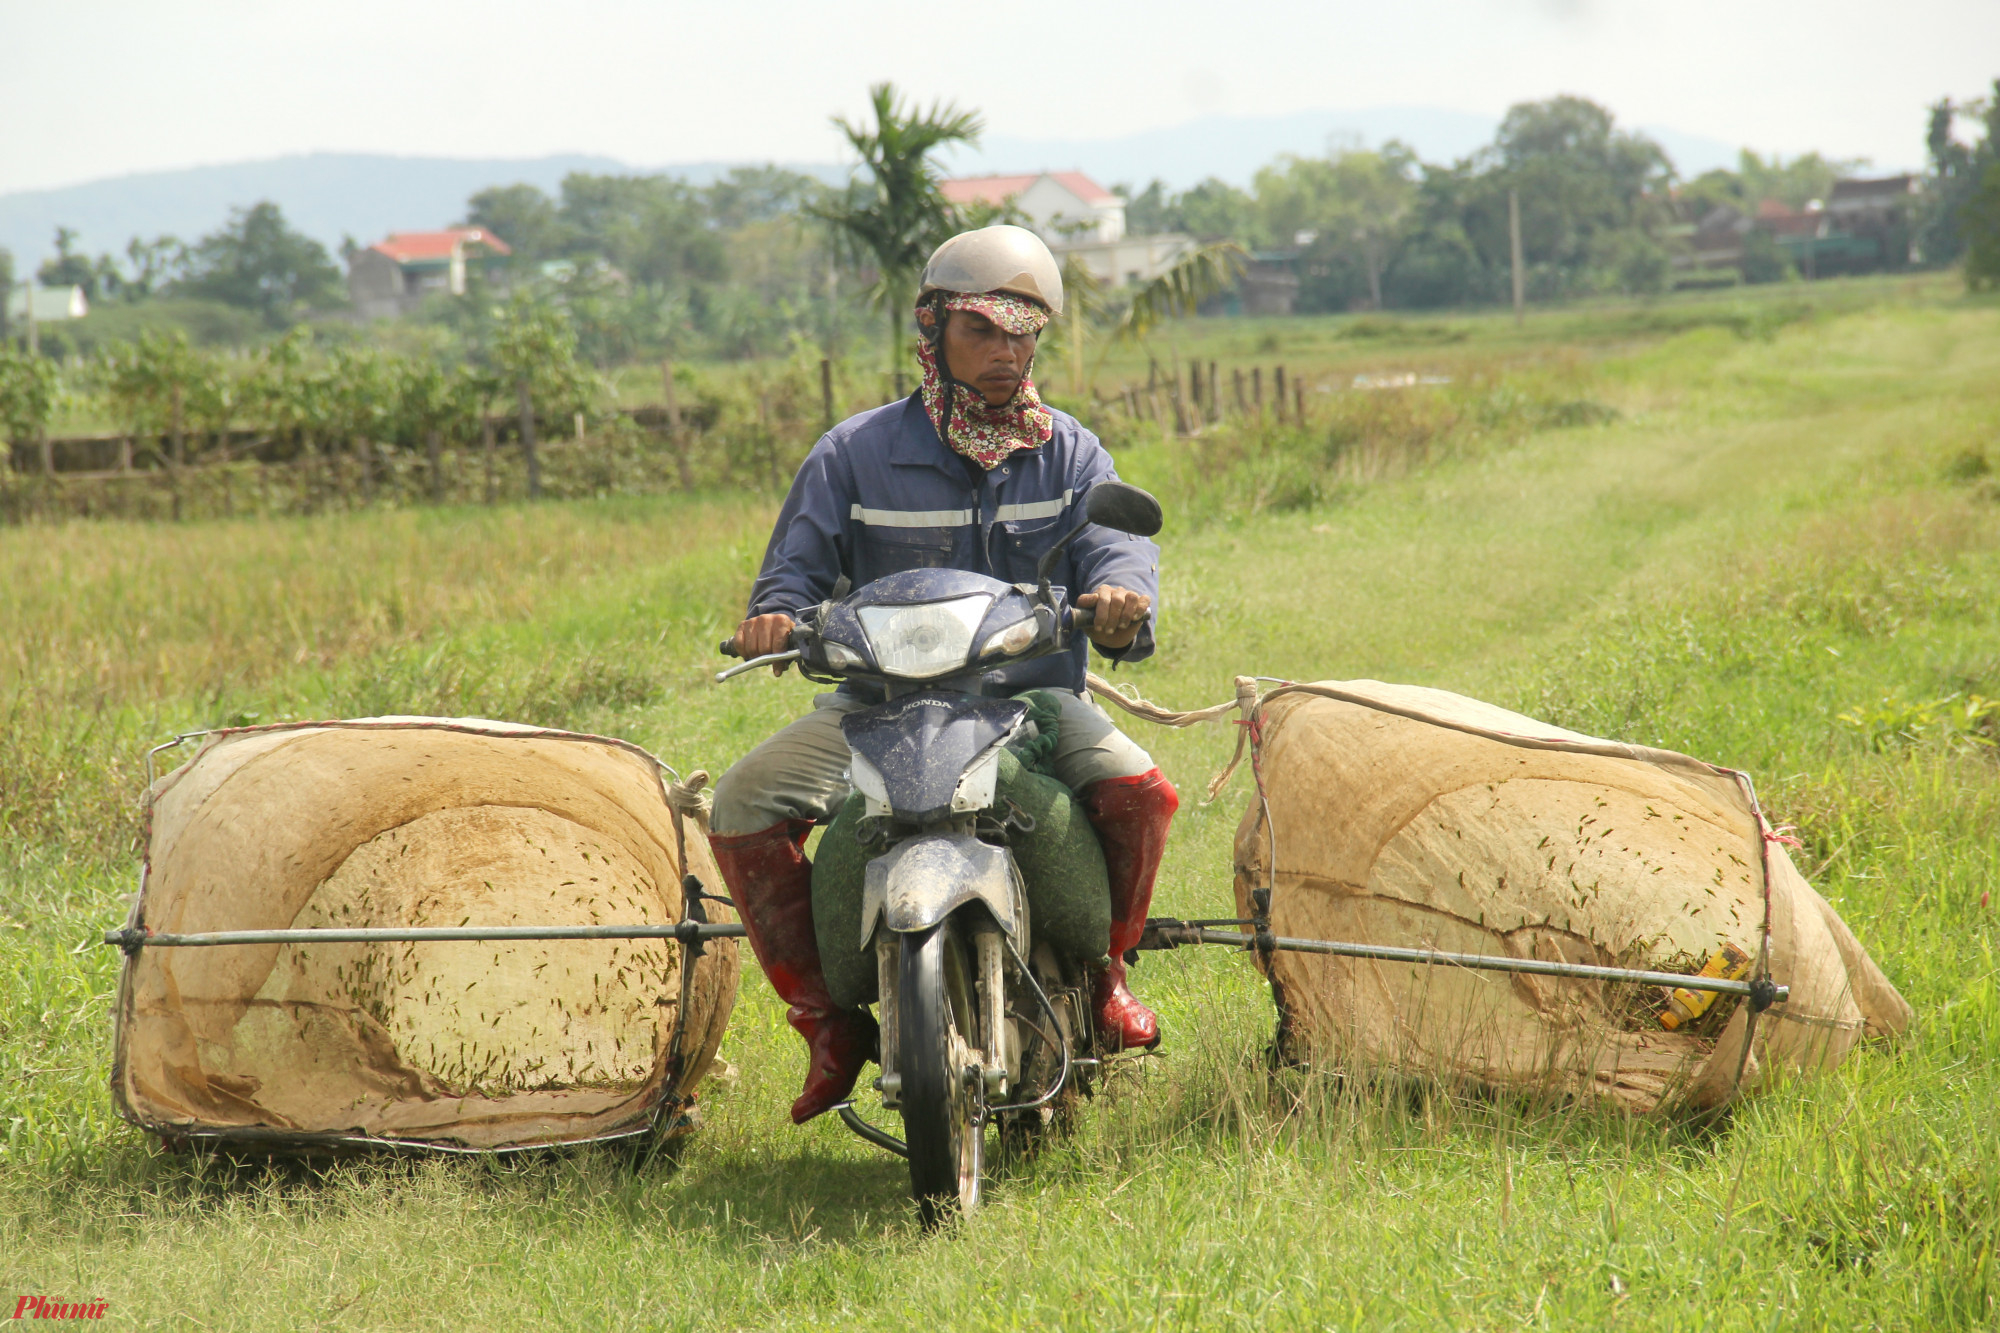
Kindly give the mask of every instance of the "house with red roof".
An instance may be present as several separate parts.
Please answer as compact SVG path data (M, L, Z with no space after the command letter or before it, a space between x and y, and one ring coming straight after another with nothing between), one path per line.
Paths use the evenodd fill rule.
M1082 241L1116 241L1125 235L1125 201L1079 171L958 178L940 183L946 200L959 207L978 202L998 209L1009 204L1026 219L1024 223L1052 245Z
M469 266L487 267L511 254L510 248L491 232L479 227L459 227L433 231L395 233L371 246L353 251L348 257L350 297L360 319L392 318L410 311L434 293L465 294Z
M1134 238L1126 233L1125 201L1079 170L960 178L940 182L946 200L959 208L978 203L994 208L1010 207L1023 224L1042 236L1059 258L1075 260L1108 286L1149 282L1195 247L1191 238L1175 234Z

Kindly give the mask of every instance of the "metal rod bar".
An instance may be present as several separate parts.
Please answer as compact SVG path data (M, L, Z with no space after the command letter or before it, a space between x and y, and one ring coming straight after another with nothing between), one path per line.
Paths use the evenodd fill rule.
M908 1158L909 1152L905 1143L864 1120L855 1110L851 1101L843 1101L835 1107L842 1121L858 1136L901 1157Z
M127 949L147 947L207 947L224 945L471 941L475 942L583 939L673 939L683 942L708 939L745 937L745 928L739 923L707 923L689 921L667 924L562 926L502 926L431 928L316 928L149 934L137 928L107 931L103 943Z
M1278 950L1581 979L1615 981L1712 992L1756 999L1768 994L1768 1003L1783 1003L1788 997L1788 987L1777 985L1765 992L1757 982L1573 963L1272 936L1272 946ZM1247 949L1257 947L1254 934L1163 923L1147 932L1158 937L1159 944L1142 943L1140 947L1170 948L1189 943L1225 944Z

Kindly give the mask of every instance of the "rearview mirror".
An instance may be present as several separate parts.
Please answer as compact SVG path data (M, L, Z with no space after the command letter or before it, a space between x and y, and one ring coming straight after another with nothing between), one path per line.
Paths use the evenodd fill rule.
M1112 480L1098 483L1086 494L1085 511L1089 522L1140 537L1153 537L1163 526L1163 510L1157 499L1142 489L1121 481Z
M1037 578L1045 593L1051 574L1066 548L1085 526L1094 524L1140 537L1151 537L1159 532L1163 524L1163 510L1157 499L1140 488L1116 480L1099 482L1085 494L1082 518L1043 555L1038 563Z

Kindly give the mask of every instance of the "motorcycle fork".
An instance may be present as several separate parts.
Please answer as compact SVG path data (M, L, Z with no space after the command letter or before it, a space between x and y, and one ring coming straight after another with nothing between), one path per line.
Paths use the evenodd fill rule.
M898 995L901 936L882 925L877 928L875 939L878 980L879 1013L878 1017L880 1077L878 1083L885 1108L899 1107L901 1079L898 1054L900 1023Z
M1001 932L993 924L975 929L974 937L981 1003L981 1023L985 1044L982 1072L989 1100L1002 1100L1007 1090L1009 1061L1007 1047L1005 951Z

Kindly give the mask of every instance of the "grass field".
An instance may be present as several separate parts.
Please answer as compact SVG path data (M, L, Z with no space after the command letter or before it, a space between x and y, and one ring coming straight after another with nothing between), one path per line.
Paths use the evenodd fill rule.
M724 1051L737 1076L705 1094L707 1124L677 1171L588 1152L528 1162L369 1162L274 1172L166 1156L110 1115L106 1087L115 956L88 943L123 911L143 747L179 729L238 720L397 712L477 713L625 735L685 767L720 768L806 703L810 686L764 679L713 687L709 649L738 612L775 506L770 496L660 498L161 526L80 523L0 531L0 1294L107 1299L109 1320L209 1328L476 1326L1094 1328L1988 1328L2000 1326L2000 904L2000 770L1993 747L2000 665L2000 309L1935 282L1857 284L1545 313L1520 332L1502 318L1202 326L1177 353L1286 360L1327 378L1381 368L1451 374L1439 389L1332 395L1312 428L1226 429L1187 443L1116 431L1121 471L1168 502L1162 654L1129 676L1151 698L1182 708L1223 700L1233 673L1402 680L1462 691L1595 733L1669 746L1752 771L1773 817L1800 826L1806 866L1919 1013L1907 1039L1857 1054L1836 1076L1776 1088L1709 1130L1264 1069L1270 999L1240 958L1185 952L1147 957L1134 984L1163 1014L1166 1054L1121 1077L1058 1149L1001 1175L982 1214L942 1236L918 1232L899 1164L829 1124L788 1125L802 1054L762 978L747 977ZM1224 913L1242 780L1207 807L1194 798L1231 743L1223 731L1142 734L1186 796L1155 910Z

